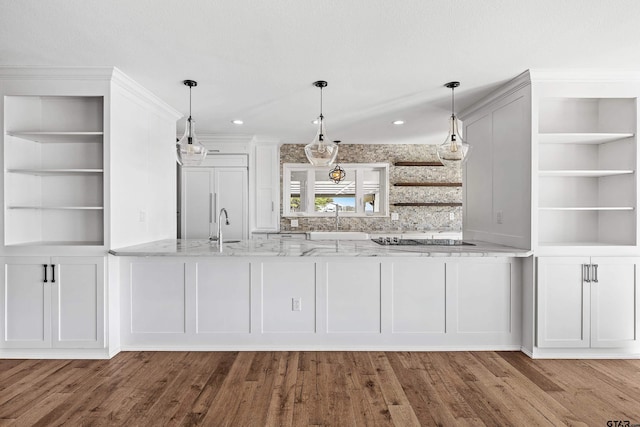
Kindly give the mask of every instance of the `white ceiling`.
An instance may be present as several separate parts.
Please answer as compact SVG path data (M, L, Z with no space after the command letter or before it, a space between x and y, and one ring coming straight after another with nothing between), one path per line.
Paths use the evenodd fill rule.
M193 114L199 133L248 134L276 138L288 143L307 143L314 137L315 127L310 123L319 113L319 90L311 84L318 79L329 81L323 95L328 137L348 143L439 142L445 138L450 104L450 91L442 85L456 79L463 83L456 93L456 105L462 109L527 68L640 68L640 0L199 0L19 0L0 0L0 65L116 66L181 112L188 113L188 90L181 81L192 78L200 83L193 90ZM230 124L236 117L245 121L243 127ZM392 126L392 120L405 119L405 126Z

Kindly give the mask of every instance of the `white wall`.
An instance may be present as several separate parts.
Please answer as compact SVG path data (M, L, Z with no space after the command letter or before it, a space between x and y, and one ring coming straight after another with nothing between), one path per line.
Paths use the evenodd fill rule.
M127 90L115 85L111 94L111 119L113 123L110 148L111 180L110 196L112 209L110 247L119 247L168 238L175 238L177 234L176 217L177 210L176 201L177 186L175 149L176 119L166 114L133 96Z

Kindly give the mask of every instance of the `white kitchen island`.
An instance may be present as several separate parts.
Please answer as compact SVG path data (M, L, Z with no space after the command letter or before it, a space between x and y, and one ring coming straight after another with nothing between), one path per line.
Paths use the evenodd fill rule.
M221 253L217 244L202 240L164 240L111 251L111 267L119 270L120 335L110 334L122 350L520 350L522 330L522 260L532 255L530 251L476 241L474 246L381 246L371 241L244 240L237 243L225 243Z

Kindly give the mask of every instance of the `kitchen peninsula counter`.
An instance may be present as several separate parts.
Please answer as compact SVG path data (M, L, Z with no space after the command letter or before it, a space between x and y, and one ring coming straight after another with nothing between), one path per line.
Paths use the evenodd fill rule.
M383 246L369 240L352 241L268 240L264 239L225 243L221 253L216 244L203 240L164 240L110 251L110 264L118 280L120 346L122 350L427 350L519 350L521 346L523 265L530 257L531 251L475 241L475 246Z
M219 249L217 243L206 240L188 239L168 239L134 246L111 250L110 254L118 256L153 257L290 257L334 257L338 256L353 257L526 257L532 255L531 251L487 242L469 241L472 245L447 246L427 245L406 246L392 245L381 245L369 240L245 240L235 243L223 243L223 251Z

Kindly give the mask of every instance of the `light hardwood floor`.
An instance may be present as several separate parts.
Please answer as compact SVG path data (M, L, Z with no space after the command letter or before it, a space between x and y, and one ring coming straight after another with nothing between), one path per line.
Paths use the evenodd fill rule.
M107 361L31 360L0 360L0 426L113 425L300 426L438 425L445 426L470 425L504 426L563 425L607 426L608 420L628 420L631 425L640 423L640 360L533 360L517 352L124 352Z

